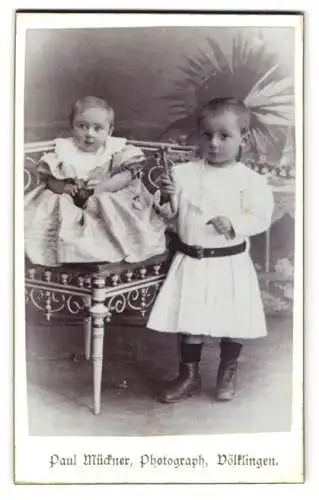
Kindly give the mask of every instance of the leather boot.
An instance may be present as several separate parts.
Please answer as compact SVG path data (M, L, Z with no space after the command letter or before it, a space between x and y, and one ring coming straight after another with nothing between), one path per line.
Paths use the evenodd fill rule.
M181 401L191 396L200 389L201 383L199 372L199 362L193 362L189 363L181 362L179 366L179 373L178 377L174 380L168 383L167 387L163 391L158 398L160 402L165 403L173 403Z
M181 352L181 361L179 365L179 374L177 378L167 384L167 387L163 390L158 399L163 403L173 403L181 401L191 396L200 389L201 383L199 372L199 363L201 358L202 344L193 344L182 341L180 348Z
M216 399L220 401L228 401L232 400L236 393L237 372L238 362L238 358L241 351L242 345L227 339L220 342L220 361L217 376Z

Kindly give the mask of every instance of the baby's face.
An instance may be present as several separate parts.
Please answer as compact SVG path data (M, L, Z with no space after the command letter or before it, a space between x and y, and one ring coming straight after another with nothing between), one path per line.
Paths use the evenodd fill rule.
M86 152L96 152L101 146L105 144L107 138L111 133L111 129L108 112L106 110L95 107L93 108L87 108L75 114L73 121L72 128L73 136L79 149Z
M241 144L243 140L243 137L240 129L238 117L230 110L219 111L216 115L212 113L202 119L199 130L200 134L200 148L203 156L210 164L221 167L231 162L235 161Z

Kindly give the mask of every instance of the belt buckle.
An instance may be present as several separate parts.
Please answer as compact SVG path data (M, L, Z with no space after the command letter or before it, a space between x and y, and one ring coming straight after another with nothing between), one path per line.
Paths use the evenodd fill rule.
M195 246L195 250L196 258L198 259L202 259L204 256L204 248L201 246Z

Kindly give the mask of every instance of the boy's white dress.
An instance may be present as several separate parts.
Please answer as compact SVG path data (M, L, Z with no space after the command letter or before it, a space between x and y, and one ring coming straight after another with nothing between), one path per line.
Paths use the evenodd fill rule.
M162 220L153 209L153 198L139 179L134 179L129 186L116 192L98 191L89 198L84 209L77 207L70 195L53 193L43 183L25 196L25 247L27 256L35 264L54 266L62 263L117 262L124 260L131 262L140 261L161 253L165 250L165 226ZM42 159L50 174L59 179L82 179L88 182L88 187L97 187L111 176L113 170L130 158L141 154L141 149L128 146L126 139L109 137L106 145L96 153L81 152L75 145L72 138L56 139L54 152L45 154Z
M267 335L265 319L256 272L249 253L249 244L245 252L232 256L211 258L195 259L181 253L175 255L167 277L160 291L149 318L148 327L154 330L166 332L177 332L218 337L247 338L255 338ZM176 230L181 240L190 245L199 245L210 248L232 246L248 240L248 237L265 231L269 228L273 209L273 195L266 179L242 164L237 163L221 168L212 167L200 160L177 166L173 169L176 185L176 203L178 210L176 221ZM227 216L231 222L236 234L235 239L229 240L218 234L211 225L205 223L216 216ZM161 210L169 217L173 214L167 204Z

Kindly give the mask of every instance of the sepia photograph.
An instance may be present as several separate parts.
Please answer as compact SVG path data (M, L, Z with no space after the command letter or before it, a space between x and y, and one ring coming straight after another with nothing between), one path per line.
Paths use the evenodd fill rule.
M150 14L127 13L65 14L53 13L16 13L15 179L16 314L15 341L15 415L18 482L78 482L95 482L104 469L105 482L133 482L133 470L140 481L178 482L302 482L302 358L303 342L302 229L303 203L302 16L298 14L281 15L217 14ZM23 441L34 449L47 442L39 468L28 461ZM134 445L117 445L113 438L133 440ZM202 445L198 452L186 444L189 439ZM207 442L216 443L216 450L204 451Z

